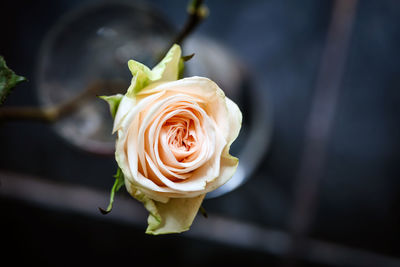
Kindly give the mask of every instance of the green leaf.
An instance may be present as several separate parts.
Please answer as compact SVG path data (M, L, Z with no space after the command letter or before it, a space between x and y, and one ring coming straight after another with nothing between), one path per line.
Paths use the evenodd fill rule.
M124 176L120 168L118 168L117 172L114 176L115 180L114 184L111 190L110 199L109 205L108 206L106 210L103 209L99 207L100 212L103 214L107 214L112 210L115 194L115 193L119 191L119 190L124 184Z
M179 64L181 56L181 50L180 45L174 44L170 49L164 58L151 70L143 64L134 60L128 60L128 66L133 76L130 87L128 88L127 95L129 97L133 97L148 85L154 82L169 81L173 81L178 79L179 69Z
M121 94L115 94L117 95L105 96L100 96L98 97L104 100L109 104L110 112L113 118L115 118L115 116L122 98L123 98L123 95Z
M2 104L8 95L17 84L23 81L26 81L26 78L21 76L16 75L12 70L8 68L4 59L1 55L0 57L0 105Z

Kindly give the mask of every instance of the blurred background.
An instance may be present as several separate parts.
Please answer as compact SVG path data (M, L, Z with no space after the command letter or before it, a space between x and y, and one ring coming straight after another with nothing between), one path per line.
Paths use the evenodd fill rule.
M19 264L39 264L45 266L98 265L122 264L221 265L235 264L265 266L400 266L400 131L400 56L400 4L397 0L374 1L320 1L316 0L294 1L262 0L236 1L205 1L210 15L183 44L184 54L197 54L187 65L187 75L203 75L213 79L238 103L244 114L244 126L232 152L240 158L240 169L230 184L207 198L203 205L208 213L208 219L198 215L190 231L180 235L148 236L144 234L147 223L147 213L141 205L121 189L110 214L103 217L96 208L107 206L116 166L113 155L112 123L105 102L92 98L81 108L53 124L34 121L0 121L0 200L2 241L1 260ZM18 86L1 108L29 106L52 106L72 98L100 80L103 94L126 89L131 77L125 61L132 58L152 66L186 20L187 1L143 1L51 0L37 1L2 1L0 54L4 56L9 67L30 80Z

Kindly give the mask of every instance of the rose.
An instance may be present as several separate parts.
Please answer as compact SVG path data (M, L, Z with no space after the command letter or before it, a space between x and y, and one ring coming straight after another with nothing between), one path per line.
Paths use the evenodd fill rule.
M119 103L114 106L115 118L113 131L117 132L116 151L116 160L123 174L125 186L130 194L144 203L150 213L147 233L155 234L185 231L189 228L206 193L211 191L222 185L233 176L239 160L229 154L229 148L238 135L241 125L242 115L237 105L225 96L223 91L211 80L201 77L193 77L177 80L181 58L180 46L174 45L164 59L152 70L133 60L128 63L133 76L132 83L125 96L115 96Z

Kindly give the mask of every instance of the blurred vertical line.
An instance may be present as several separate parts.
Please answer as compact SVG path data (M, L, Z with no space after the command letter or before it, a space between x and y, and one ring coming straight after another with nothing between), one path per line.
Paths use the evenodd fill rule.
M296 264L296 259L307 250L303 243L309 232L311 224L314 218L318 197L318 191L327 155L327 146L332 128L339 91L344 71L354 18L356 13L357 4L357 0L336 0L333 6L330 24L328 30L325 46L321 58L320 67L316 82L314 94L311 104L310 112L305 127L305 133L304 146L296 179L296 185L294 193L294 205L289 224L289 229L293 238L293 242L284 262L285 265L292 266Z

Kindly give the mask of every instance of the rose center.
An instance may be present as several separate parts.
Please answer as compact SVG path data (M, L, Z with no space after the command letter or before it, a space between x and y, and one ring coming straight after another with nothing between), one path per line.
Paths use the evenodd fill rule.
M167 139L168 145L171 151L174 155L178 161L184 161L191 153L196 146L196 133L193 121L189 119L180 117L173 117L165 122L164 126L167 131Z

